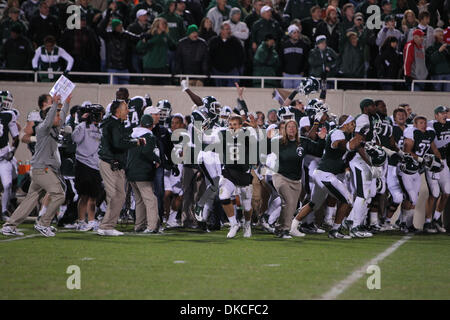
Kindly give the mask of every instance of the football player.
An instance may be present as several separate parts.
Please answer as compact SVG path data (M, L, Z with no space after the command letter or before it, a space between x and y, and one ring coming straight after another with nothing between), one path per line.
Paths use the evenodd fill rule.
M13 172L15 171L15 167L13 163L14 154L19 144L19 129L17 123L17 117L15 112L11 110L13 103L13 97L9 91L1 91L0 94L0 178L3 186L1 219L4 221L8 220L7 210L11 195L13 184ZM9 136L11 135L13 141L12 148L9 144Z
M168 100L164 99L166 100L159 100L156 106L160 111L160 125L170 129L171 126L171 116L172 108L171 104Z
M449 170L446 159L448 157L450 141L450 120L447 119L448 108L444 106L439 106L434 109L435 120L430 121L427 126L435 132L435 138L434 143L438 149L442 160L442 164L439 172L433 172L433 168L425 168L425 175L429 191L429 197L426 206L426 228L423 230L431 233L447 231L442 227L441 217L442 213L445 208L448 197L450 193L450 177ZM433 215L434 206L436 208Z
M335 128L326 136L325 149L324 153L320 160L318 165L313 174L315 186L312 190L312 194L311 201L302 207L292 222L290 234L298 237L305 236L298 229L299 222L305 217L313 211L319 209L326 200L329 195L339 201L336 215L331 229L329 232L329 237L339 239L350 239L351 237L342 234L339 229L343 220L349 213L352 207L353 198L344 181L345 170L347 166L346 161L346 154L362 147L362 136L357 136L349 139L355 128L355 121L352 116L344 115L339 118L339 128Z
M423 116L416 116L413 121L414 125L406 128L404 132L404 152L412 157L405 156L405 164L400 166L401 171L399 176L400 178L400 184L403 190L405 198L402 204L402 208L406 227L403 231L408 232L413 232L417 231L413 224L414 212L418 197L421 183L421 179L419 169L423 169L423 164L429 162L423 160L429 158L427 154L429 150L437 158L441 161L441 156L434 142L436 134L433 130L427 127L427 119ZM425 233L432 227L430 222L425 221L424 228Z

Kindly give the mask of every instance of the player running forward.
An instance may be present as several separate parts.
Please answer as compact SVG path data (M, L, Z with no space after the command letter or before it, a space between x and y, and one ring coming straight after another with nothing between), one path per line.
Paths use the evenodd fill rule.
M352 208L353 198L345 183L346 156L348 152L356 151L362 147L362 136L357 136L350 138L355 129L355 121L352 116L344 115L339 118L339 128L335 128L327 135L325 145L325 151L318 165L313 174L315 186L313 190L311 201L302 207L292 222L290 233L293 236L301 236L305 235L298 230L299 223L303 218L315 210L319 209L330 195L338 201L336 216L329 234L329 238L344 239L352 238L343 234L338 230L344 218L348 215Z
M244 127L241 115L232 115L229 120L229 129L221 131L222 144L223 150L223 167L222 174L219 181L219 198L230 223L230 229L227 238L234 238L239 228L239 224L236 219L234 207L232 201L232 196L238 196L241 204L244 208L244 237L251 237L251 225L252 207L251 203L252 197L252 183L253 177L251 173L252 161L252 157L256 155L257 151L256 146L258 139L257 134L255 130L257 125L255 119L251 122L252 127Z
M414 125L405 129L404 134L404 150L405 154L404 161L404 165L400 166L401 171L399 175L400 179L400 184L403 190L405 198L402 204L403 213L406 224L405 232L413 232L417 231L413 224L414 212L418 197L421 184L421 179L420 174L425 163L431 167L433 161L432 157L427 155L429 149L433 155L440 160L441 156L434 142L436 134L433 130L427 127L427 119L423 116L416 116L413 121ZM424 231L431 227L431 223L425 222Z
M3 188L1 204L2 208L1 215L1 220L7 221L8 217L7 211L12 192L13 184L13 176L16 169L14 163L14 155L19 143L19 131L16 113L12 111L13 97L9 91L1 91L0 94L0 178ZM9 136L11 135L13 141L12 148L9 144Z
M446 206L447 200L450 193L450 178L449 169L446 161L450 150L450 120L447 118L448 108L444 106L439 106L434 110L435 116L435 120L429 121L428 125L435 133L434 143L439 151L442 160L442 164L440 171L436 172L431 168L425 168L425 175L429 191L429 197L426 206L426 213L424 231L432 233L439 232L446 232L442 225L441 215ZM434 215L433 212L434 207L435 208Z

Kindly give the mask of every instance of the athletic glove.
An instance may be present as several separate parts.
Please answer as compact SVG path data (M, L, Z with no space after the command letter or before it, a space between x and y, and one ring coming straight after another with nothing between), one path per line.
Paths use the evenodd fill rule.
M182 80L181 82L182 92L185 92L188 88L189 90L188 81L186 80Z

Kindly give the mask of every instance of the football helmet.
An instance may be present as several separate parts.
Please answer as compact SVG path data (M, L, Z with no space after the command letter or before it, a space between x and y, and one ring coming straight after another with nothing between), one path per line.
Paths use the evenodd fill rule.
M220 114L221 109L221 105L220 104L214 96L206 96L202 99L203 105L203 107L207 109L208 117L212 119L213 120L217 118Z
M409 154L405 154L403 157L402 161L399 165L399 169L403 172L410 175L416 173L419 169L419 163Z
M307 95L318 92L321 88L320 81L317 79L313 77L307 77L309 78L302 79L297 89L301 94Z
M228 125L228 121L230 116L232 112L231 107L227 106L225 106L221 108L220 115L219 125L222 127L227 127Z
M161 122L165 122L167 118L169 118L171 114L172 109L171 104L168 100L159 100L156 107L159 109L160 121Z
M6 91L0 91L0 108L3 109L11 109L13 104L13 97L11 93L9 91L5 90Z
M290 109L290 107L283 106L285 107L280 107L280 109L278 111L278 116L281 121L285 121L293 119L295 119L295 115Z
M386 153L382 148L382 147L373 143L369 142L367 142L364 147L365 147L366 152L369 157L371 161L372 165L377 167L382 166L385 162L387 158L387 154Z
M435 173L442 171L444 167L442 164L441 160L438 158L433 154L425 154L423 158L424 158L423 163L428 170Z

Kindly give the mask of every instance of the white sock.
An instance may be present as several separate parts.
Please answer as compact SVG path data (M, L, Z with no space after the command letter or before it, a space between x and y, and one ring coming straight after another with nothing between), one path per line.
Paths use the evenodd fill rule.
M236 215L231 216L233 217L228 217L228 219L230 223L231 226L234 226L238 224L236 219Z
M39 212L39 217L40 217L46 213L47 209L47 207L46 206L42 206L41 210Z
M353 207L348 217L347 216L347 220L353 221L353 226L357 226L358 224L358 220L359 212L363 210L365 210L366 206L364 198L358 197L357 196L354 202Z
M175 223L176 219L177 212L173 210L171 210L169 216L168 221L174 221Z
M300 221L295 218L294 218L291 224L291 230L298 230L298 228Z
M279 217L281 212L281 199L282 198L278 197L272 201L268 209L269 215L268 223L271 224L275 223Z
M438 211L435 211L434 214L433 219L435 220L439 220L441 216L442 213Z
M406 217L407 213L406 212L407 210L402 208L399 216L400 223L406 223Z
M251 222L249 219L247 222L247 219L244 223L244 227L250 227L251 226Z
M374 211L370 211L370 225L377 225L378 223L378 212Z
M405 210L406 216L406 223L407 227L413 226L413 222L414 214L415 210L413 209L409 210Z
M325 222L329 223L327 224L332 224L334 221L337 208L337 206L331 207L327 206L326 209L325 218Z

